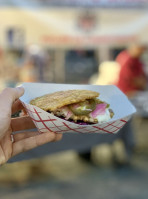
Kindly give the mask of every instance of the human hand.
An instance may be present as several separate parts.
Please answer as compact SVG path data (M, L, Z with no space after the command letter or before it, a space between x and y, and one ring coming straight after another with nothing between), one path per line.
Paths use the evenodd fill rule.
M48 142L51 142L60 140L62 136L61 134L56 134L52 132L46 132L41 134L38 132L24 132L14 134L13 133L13 132L20 131L28 129L32 129L35 128L34 124L29 116L20 117L16 118L11 118L12 114L19 111L19 110L23 109L23 107L19 99L18 98L22 96L24 92L24 89L20 87L16 87L18 88L8 88L4 89L2 93L0 95L0 111L1 109L0 118L0 165L5 163L12 157L20 153L31 149L44 144ZM13 138L12 135L13 134Z
M147 85L147 81L145 77L141 76L136 78L137 77L135 77L133 82L135 87L136 85L139 89L144 90L145 90Z

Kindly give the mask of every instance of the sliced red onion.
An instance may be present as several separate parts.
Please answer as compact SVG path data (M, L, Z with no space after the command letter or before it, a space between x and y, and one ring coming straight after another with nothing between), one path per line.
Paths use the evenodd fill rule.
M65 120L66 119L67 120L74 114L69 110L67 113Z
M75 104L71 106L76 109L77 108L81 105L78 104Z
M71 110L66 106L65 106L61 108L61 112L62 111L64 115L66 120L68 120L73 114Z
M96 109L91 113L90 114L91 117L95 118L99 115L101 115L105 114L105 109L106 111L107 104L103 103L99 104L97 104L96 107Z

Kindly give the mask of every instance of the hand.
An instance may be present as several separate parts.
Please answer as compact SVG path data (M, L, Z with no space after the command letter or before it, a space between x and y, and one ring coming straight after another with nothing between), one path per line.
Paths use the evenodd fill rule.
M142 76L135 78L137 77L135 77L133 82L135 87L136 85L139 89L143 90L147 89L146 88L147 83L146 78L145 78Z
M52 132L48 132L40 134L39 132L23 132L14 134L12 138L12 133L18 131L35 128L35 127L32 121L29 116L20 117L11 119L11 115L13 114L24 108L18 98L22 96L24 92L24 89L20 87L17 88L6 88L0 95L0 111L1 109L0 116L0 165L5 163L12 157L20 153L31 149L44 144L48 142L57 141L61 139L62 135L60 134L56 134Z

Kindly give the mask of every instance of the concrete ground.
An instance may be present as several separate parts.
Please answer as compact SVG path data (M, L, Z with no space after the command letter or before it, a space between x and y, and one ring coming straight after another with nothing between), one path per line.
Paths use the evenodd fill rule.
M70 151L59 153L36 160L26 161L6 165L1 167L0 172L0 199L39 199L43 198L60 199L83 199L81 198L90 199L148 199L148 136L147 129L148 125L147 120L140 120L135 123L141 126L140 131L136 132L136 136L138 140L137 147L131 160L130 165L120 165L125 162L125 157L124 150L120 142L115 143L113 147L119 152L117 154L118 164L115 164L110 146L106 145L103 145L93 149L92 156L93 164L88 163L78 157L78 156L74 151Z

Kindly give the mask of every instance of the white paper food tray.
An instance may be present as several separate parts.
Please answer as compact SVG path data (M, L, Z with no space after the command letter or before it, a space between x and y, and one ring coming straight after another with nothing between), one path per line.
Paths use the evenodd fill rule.
M58 133L69 133L73 132L80 133L105 133L114 134L118 132L127 122L136 111L135 107L131 103L128 99L116 86L112 85L103 86L93 85L79 85L61 84L39 83L23 83L22 85L25 89L24 95L20 98L23 104L34 123L40 132L52 131ZM110 121L103 123L99 124L87 125L81 125L70 122L57 117L35 106L29 104L30 100L37 97L41 96L45 94L56 92L57 91L70 90L73 89L84 89L89 90L96 91L100 93L99 99L103 100L110 104L110 108L114 111L114 116Z

